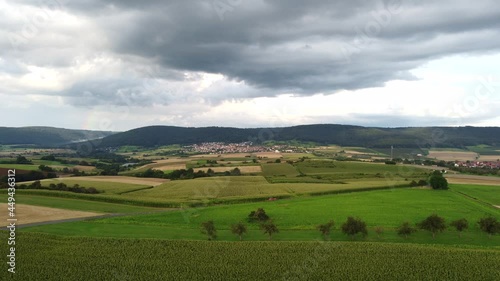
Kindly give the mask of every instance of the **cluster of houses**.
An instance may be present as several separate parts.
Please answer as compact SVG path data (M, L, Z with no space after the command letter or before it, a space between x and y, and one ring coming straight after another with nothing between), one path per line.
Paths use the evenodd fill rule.
M255 145L249 141L249 142L235 143L209 142L182 147L185 152L193 152L209 154L217 154L240 153L251 153L266 152L285 153L289 153L296 152L296 149L287 145L276 145L269 147L270 146Z
M268 152L269 148L262 146L256 146L251 142L233 143L211 142L207 142L205 143L197 144L184 147L184 150L188 151L195 152L210 154L216 154L237 153L245 153L264 152Z
M477 168L485 168L496 169L500 169L500 161L468 161L464 162L460 161L459 162L455 162L454 166L457 167Z

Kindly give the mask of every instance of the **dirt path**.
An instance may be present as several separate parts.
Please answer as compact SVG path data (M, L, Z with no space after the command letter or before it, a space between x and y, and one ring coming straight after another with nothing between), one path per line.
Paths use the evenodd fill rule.
M102 213L86 212L80 211L76 211L54 208L36 206L21 204L16 204L15 207L16 207L15 211L17 220L16 225L22 225L41 222L62 220L80 218L86 218L99 216L103 215ZM8 218L8 205L5 203L0 203L0 218L5 218L0 221L0 227L9 225L6 219Z

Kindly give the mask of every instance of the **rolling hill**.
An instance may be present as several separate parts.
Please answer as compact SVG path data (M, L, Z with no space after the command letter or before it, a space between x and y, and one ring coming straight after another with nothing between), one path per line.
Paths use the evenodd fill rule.
M18 128L8 127L0 127L0 145L20 145L55 146L63 145L71 143L103 138L114 133L112 132L81 130L75 130L47 127L22 127Z
M238 142L251 141L258 143L270 140L279 141L295 141L313 142L324 144L335 144L345 146L356 146L378 148L385 148L392 146L411 148L440 147L455 147L460 148L482 144L496 146L500 146L500 127L422 127L400 128L381 128L326 124L307 125L279 128L254 128L248 129L217 127L191 128L166 126L155 126L145 127L111 135L104 138L99 142L98 147L116 147L126 145L132 145L149 147L174 144L192 144L206 142Z

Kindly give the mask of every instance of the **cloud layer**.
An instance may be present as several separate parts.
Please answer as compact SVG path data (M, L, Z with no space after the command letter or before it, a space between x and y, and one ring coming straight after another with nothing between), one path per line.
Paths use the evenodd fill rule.
M0 1L0 95L23 97L26 104L30 102L30 96L37 95L60 98L61 104L87 110L97 110L101 106L140 108L165 107L184 108L181 116L201 114L208 118L209 113L228 102L252 101L257 98L278 98L284 95L315 98L319 95L334 95L344 91L355 92L377 87L382 89L391 81L418 81L423 79L414 70L424 68L430 62L455 56L473 56L496 55L500 50L500 11L493 0L470 1L390 0L369 1L365 0L346 1L246 0L130 1L108 0L71 1L53 0L37 1L23 0L14 2ZM164 114L148 121L175 120L175 115ZM414 119L407 122L388 122L387 126L419 123ZM289 120L308 120L307 113L298 117ZM443 116L434 116L437 123L443 123ZM242 118L233 125L246 124ZM387 116L380 114L380 120L387 120ZM348 115L342 117L348 123Z

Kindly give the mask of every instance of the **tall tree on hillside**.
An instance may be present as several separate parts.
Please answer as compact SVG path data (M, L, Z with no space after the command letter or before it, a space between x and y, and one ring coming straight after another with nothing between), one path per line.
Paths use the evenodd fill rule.
M434 239L436 234L436 233L444 231L446 228L445 219L435 214L433 214L425 219L417 225L420 227L420 228L431 232L433 237Z
M334 221L332 220L329 221L329 222L325 224L321 224L317 226L317 228L321 233L324 239L327 240L331 232L331 230L334 225Z
M341 227L342 231L344 234L351 236L351 239L354 239L354 235L358 234L356 233L362 233L364 237L365 236L367 235L367 230L366 223L360 219L358 218L348 217L346 223L345 221Z
M429 182L432 188L435 189L440 189L444 190L448 189L448 181L444 177L440 171L434 171L429 179Z
M202 233L207 235L209 241L210 240L215 240L217 236L216 234L216 230L214 224L214 222L210 220L211 221L204 222L201 224L202 228Z
M488 216L488 217L481 218L478 223L480 227L481 230L487 233L488 233L489 237L490 237L495 234L500 233L500 223L496 218L492 216Z
M231 229L232 233L239 236L241 242L243 234L245 234L247 232L247 228L242 222L238 222L240 223L234 224L232 225Z
M408 239L408 235L410 235L415 232L416 232L416 230L415 228L411 226L409 222L404 222L404 223L400 225L397 229L398 236L399 235L404 235L406 239L407 237Z
M260 226L264 233L269 235L269 239L272 240L272 238L273 234L278 233L279 233L279 231L277 227L272 221L268 221L261 224Z

